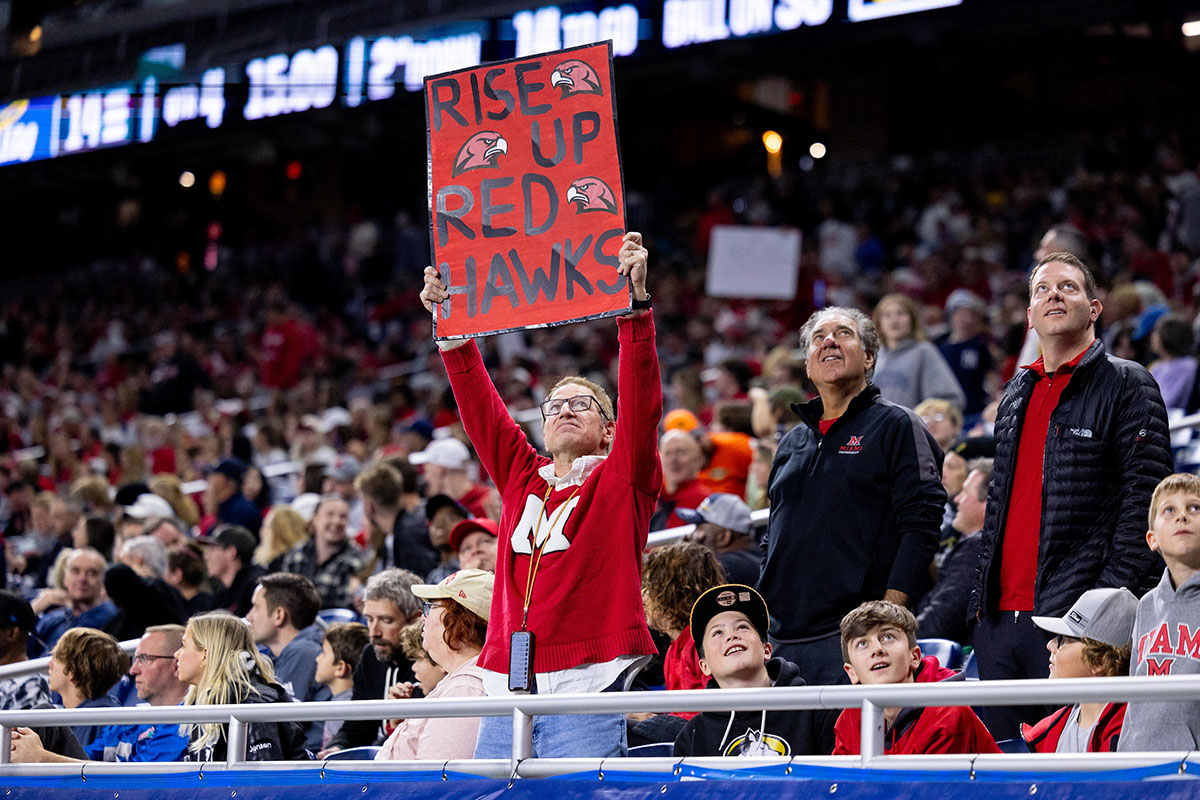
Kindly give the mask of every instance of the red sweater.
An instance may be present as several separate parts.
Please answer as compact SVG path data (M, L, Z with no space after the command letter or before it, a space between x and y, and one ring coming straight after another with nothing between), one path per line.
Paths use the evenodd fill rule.
M698 655L689 626L685 627L679 636L671 643L664 656L665 689L670 690L706 689L709 680L700 669ZM689 720L700 712L672 712L673 715Z
M678 509L695 510L712 491L697 478L693 478L683 483L672 493L663 490L659 499L660 507L670 504L672 509L663 526L665 528L679 527L686 524L677 514Z
M650 518L661 487L662 476L657 451L657 429L662 411L662 393L652 314L629 319L618 317L619 361L617 424L612 450L590 473L581 486L566 486L547 495L548 483L537 472L552 460L537 453L511 417L488 374L474 343L441 353L465 429L483 465L503 498L495 585L486 641L478 662L482 668L507 674L510 633L520 627L531 554L531 527L540 514L542 531L557 518L546 541L534 583L528 628L536 636L534 672L555 672L588 663L605 663L623 655L648 655L658 652L646 626L641 594L641 566ZM556 514L569 500L572 507Z
M903 708L891 727L885 731L885 755L1001 753L990 733L970 707L956 707ZM833 755L858 755L861 751L861 709L849 708L842 711L835 724L836 741ZM924 657L914 677L915 682L936 682L958 675L954 671L942 668L935 656Z

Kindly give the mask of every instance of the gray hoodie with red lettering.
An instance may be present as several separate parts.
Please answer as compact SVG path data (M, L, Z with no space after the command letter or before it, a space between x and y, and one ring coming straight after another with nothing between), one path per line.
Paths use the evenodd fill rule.
M1159 583L1139 601L1134 626L1131 674L1137 676L1200 674L1200 573L1176 588L1167 569ZM1117 751L1188 751L1200 749L1200 701L1170 701L1159 702L1132 702L1128 704Z

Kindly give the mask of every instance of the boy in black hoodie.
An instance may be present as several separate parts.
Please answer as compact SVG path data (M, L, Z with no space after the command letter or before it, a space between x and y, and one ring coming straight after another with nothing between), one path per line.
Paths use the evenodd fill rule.
M767 638L770 617L765 601L753 588L739 584L724 584L708 590L698 598L691 611L690 622L702 672L710 678L708 688L745 688L806 685L795 664L780 658L771 658L771 646ZM675 756L738 756L749 757L829 754L833 749L835 712L820 710L705 712L689 721L676 740L673 751Z

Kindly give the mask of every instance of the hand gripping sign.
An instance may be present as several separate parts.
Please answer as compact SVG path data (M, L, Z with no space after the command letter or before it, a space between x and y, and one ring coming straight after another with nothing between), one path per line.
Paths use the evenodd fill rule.
M451 296L435 314L434 332L437 339L455 339L624 314L631 308L628 279L618 274L618 252L625 229L624 188L619 154L610 42L454 71L425 79L431 245L435 263Z

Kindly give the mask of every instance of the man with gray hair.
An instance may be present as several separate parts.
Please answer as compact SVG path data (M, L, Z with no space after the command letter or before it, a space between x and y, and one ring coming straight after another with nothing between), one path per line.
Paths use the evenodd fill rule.
M816 311L801 329L801 346L806 353L806 370L820 397L794 408L802 419L780 442L768 483L771 511L764 544L765 559L757 588L775 613L769 633L775 654L797 664L808 684L845 683L839 628L841 618L865 601L883 599L903 605L921 584L936 549L946 495L940 476L941 452L935 440L912 410L885 401L871 380L880 340L871 319L857 309L832 307Z
M411 661L404 655L402 644L404 627L422 617L422 603L412 592L412 587L422 583L421 578L408 570L389 569L372 576L366 584L363 610L370 638L354 671L352 700L377 700L392 696L391 690L399 684L416 682ZM317 755L321 758L342 749L375 744L382 739L381 720L347 720L331 740L327 749ZM414 696L421 696L418 690Z
M118 614L104 629L122 641L138 638L151 626L182 624L187 620L182 596L164 580L167 567L167 552L161 541L150 535L140 535L125 541L119 551L118 562L107 570L104 577L105 592L118 609Z

